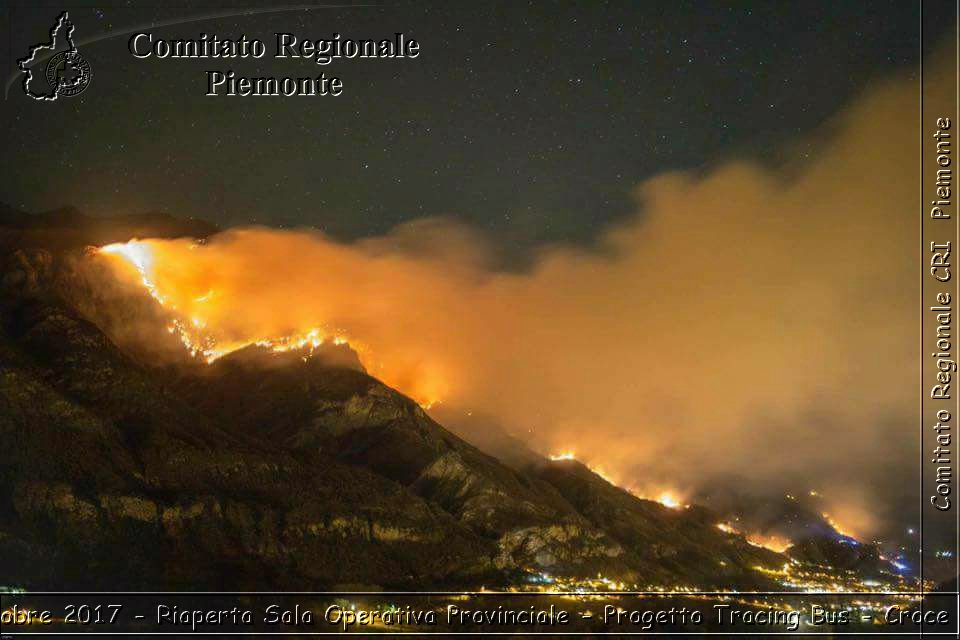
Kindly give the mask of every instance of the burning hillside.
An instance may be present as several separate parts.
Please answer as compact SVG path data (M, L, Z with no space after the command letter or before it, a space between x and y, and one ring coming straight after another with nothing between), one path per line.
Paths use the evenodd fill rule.
M313 299L301 315L291 308L301 301L270 300L268 281L262 279L265 289L257 293L257 303L239 316L235 315L237 293L229 282L218 281L216 276L225 265L210 263L217 257L203 255L208 247L201 241L132 240L100 247L99 253L110 258L121 277L131 277L139 281L150 295L169 315L168 331L178 336L184 346L192 355L210 363L226 355L250 346L256 346L277 352L303 351L306 357L324 344L347 345L358 355L365 369L397 387L428 408L440 401L444 386L437 371L415 365L409 370L399 371L392 367L393 361L384 360L360 341L326 321L325 303ZM199 265L185 261L175 255L180 249L201 257ZM317 289L306 289L303 294L315 295Z
M787 538L781 535L752 532L746 533L728 522L721 522L715 526L725 533L741 537L753 546L764 548L781 554L791 547L793 543ZM688 509L692 506L674 489L661 489L649 487L643 490L633 487L624 490L641 499L655 502L670 509L679 510ZM600 469L588 464L577 460L574 451L565 451L560 453L548 455L549 459L554 462L575 461L590 469L594 473L614 485L620 486ZM832 527L836 524L823 514L825 519Z
M344 345L348 341L340 335L331 336L329 331L318 327L312 327L289 335L244 339L231 339L218 336L220 332L210 328L206 319L221 294L211 289L198 296L194 296L188 291L171 285L165 279L162 293L155 280L155 258L149 241L132 240L125 243L115 243L99 248L100 253L123 258L127 264L135 269L143 286L158 303L170 312L172 316L168 330L178 335L191 354L202 358L209 363L225 355L246 347L254 345L281 352L315 349L328 341ZM192 250L203 245L197 243L189 245Z
M763 530L694 503L694 495L665 482L616 486L576 459L571 447L550 460L532 454L517 456L512 467L484 454L446 430L410 400L361 371L356 361L328 361L334 338L308 333L300 355L291 341L256 339L241 349L243 334L214 333L224 314L194 315L219 297L198 291L224 291L187 272L190 260L167 260L166 248L198 259L225 239L215 235L207 242L153 240L103 246L95 258L80 250L14 249L4 260L1 346L6 379L19 382L0 390L0 398L13 417L11 437L23 444L0 471L17 480L3 499L13 506L14 545L84 545L77 557L94 558L101 576L129 575L130 561L143 568L136 576L162 576L163 584L202 583L212 562L232 576L266 576L278 562L286 569L272 579L280 586L314 588L344 579L343 569L375 582L397 575L395 560L414 553L437 579L478 579L522 572L580 585L599 572L615 589L694 590L705 588L770 589L778 584L833 588L872 576L869 588L888 589L904 583L870 544L855 544L839 535L802 540L782 554L783 541L750 533ZM116 289L125 309L142 304L193 327L172 339L158 321L153 328L173 344L196 345L205 330L211 336L196 353L203 366L162 368L118 348L84 309L120 304L90 287L90 278L101 279L103 266L135 286L137 301L124 286ZM64 571L61 566L34 560L13 568L19 582L43 585L43 571ZM124 550L122 567L115 563L117 534L132 525L147 544ZM360 550L370 562L295 562L300 558L336 558ZM224 551L240 543L245 564L223 568ZM184 575L165 573L163 567L186 567ZM848 575L840 576L828 567L842 563ZM80 449L105 455L76 458ZM231 331L253 325L225 323ZM169 283L194 283L180 290Z
M312 349L332 341L348 343L370 373L428 407L438 402L491 416L543 452L571 448L620 485L656 498L665 488L692 497L734 470L742 483L784 493L809 484L811 471L824 488L822 508L864 537L875 535L883 522L903 519L903 509L863 493L900 496L900 476L870 462L914 445L900 426L911 414L906 398L915 371L908 333L912 324L908 298L894 294L913 285L906 279L912 254L901 240L911 227L904 212L912 197L895 164L874 167L870 157L899 157L910 141L915 79L878 86L835 120L817 155L776 169L738 160L703 173L674 173L651 178L637 188L637 214L604 231L592 247L546 246L524 270L506 268L481 232L444 218L408 222L381 236L344 242L310 229L235 228L210 235L203 240L147 238L101 248L116 277L148 292L164 310L167 326L199 359L214 360L250 344L277 350ZM849 186L868 172L884 187L851 196ZM852 404L846 394L850 388L867 389L874 401ZM844 452L869 447L854 464ZM863 350L862 344L891 345L883 350Z
M370 256L357 247L341 246L304 233L288 234L263 230L240 230L212 237L209 241L179 240L134 240L106 245L99 249L119 278L135 282L162 308L168 319L167 331L176 335L190 353L207 364L252 346L279 353L302 352L304 360L324 345L348 345L366 370L388 382L429 408L450 390L440 372L450 368L443 359L434 358L432 367L423 366L425 359L408 356L418 347L425 356L432 352L415 332L409 334L410 350L398 353L388 334L367 321L379 299L373 292L360 300L341 281L348 281L366 292L370 281L381 282L400 257ZM595 474L638 497L679 511L690 507L690 491L656 482L634 482L622 473L610 473L606 464L593 457L586 465ZM793 544L784 532L790 530L784 514L770 522L747 527L745 522L719 522L716 527L760 547L783 553ZM818 517L792 533L805 540L809 531L834 531L838 536L854 539L833 517L818 509ZM266 251L254 252L274 242L293 245L323 260L306 261ZM271 274L291 273L291 259L306 270L295 274L293 283L275 285ZM578 461L572 448L547 456L554 461ZM823 507L821 494L812 490L800 497L815 508ZM402 325L411 326L411 320L399 306L389 315ZM403 256L403 260L425 270L431 266ZM423 273L421 282L435 290L429 275ZM357 338L358 331L366 329L369 343ZM269 258L263 270L254 255ZM799 499L787 493L786 502L791 505ZM349 278L337 275L359 267ZM300 297L283 299L302 290Z

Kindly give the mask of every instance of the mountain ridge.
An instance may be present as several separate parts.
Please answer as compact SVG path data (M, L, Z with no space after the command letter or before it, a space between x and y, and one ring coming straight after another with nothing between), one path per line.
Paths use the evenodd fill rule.
M0 549L32 558L14 577L31 586L217 587L226 583L292 589L363 583L379 587L472 584L491 579L503 583L532 572L578 575L605 574L635 584L682 584L701 587L768 588L776 584L752 569L755 565L781 566L788 558L716 529L717 516L700 508L674 510L634 496L573 461L549 461L527 452L507 465L443 427L413 401L366 374L347 350L332 347L311 357L248 350L231 354L209 365L196 363L164 330L157 339L182 352L179 364L158 367L136 339L144 327L160 327L157 307L145 292L98 287L102 274L87 244L128 240L126 233L70 212L68 228L21 219L3 229L0 319L0 434L19 445L0 465ZM158 232L186 232L187 226L163 226ZM149 232L149 221L139 220L129 228Z

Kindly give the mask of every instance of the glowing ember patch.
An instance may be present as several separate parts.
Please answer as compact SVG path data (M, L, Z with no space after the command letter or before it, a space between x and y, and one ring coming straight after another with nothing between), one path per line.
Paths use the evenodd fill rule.
M835 520L832 517L829 513L824 512L821 514L824 519L836 532L842 536L856 540L856 536L855 536L847 530L846 530Z
M605 471L601 468L597 467L589 467L592 471L606 481L616 486L619 486L617 482Z
M785 538L771 535L755 534L748 534L746 537L747 542L753 546L765 548L774 552L782 553L792 546L792 542Z
M596 466L580 461L585 466L592 472L614 486L619 486L617 481L601 467ZM549 459L553 461L560 461L577 460L573 451L564 451L564 452L548 455Z
M630 493L641 499L653 501L671 509L688 509L690 506L678 492L670 489L650 491L645 492L634 489L629 489Z
M663 491L656 499L656 501L665 506L672 509L679 509L685 506L681 502L674 494L668 491Z
M751 534L744 534L729 523L724 522L716 524L717 528L726 533L734 535L743 535L746 541L753 546L764 548L778 553L782 553L792 546L792 542L786 538L779 536L755 533Z

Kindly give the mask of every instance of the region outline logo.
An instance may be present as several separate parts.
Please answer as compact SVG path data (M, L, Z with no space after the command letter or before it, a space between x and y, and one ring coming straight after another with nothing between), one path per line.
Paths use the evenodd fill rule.
M53 101L60 97L72 97L80 94L89 86L92 75L90 65L77 50L72 38L74 28L67 11L63 11L51 29L49 42L37 44L31 47L28 56L17 60L19 69L24 75L22 86L26 95L36 100ZM47 55L51 56L45 66L43 75L48 85L48 91L37 90L36 85L39 81L35 73L40 63ZM62 36L67 47L58 52L58 39Z

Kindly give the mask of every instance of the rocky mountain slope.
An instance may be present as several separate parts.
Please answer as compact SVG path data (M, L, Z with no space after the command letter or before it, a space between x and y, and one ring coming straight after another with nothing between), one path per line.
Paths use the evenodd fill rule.
M147 326L160 327L154 302L141 293L95 287L98 260L85 246L151 235L202 235L211 229L169 218L90 220L70 210L43 218L7 211L0 218L0 434L5 446L0 462L0 549L9 583L31 587L320 589L343 585L398 587L506 582L527 571L609 576L635 583L751 588L771 586L750 567L782 564L786 558L716 529L717 517L701 509L674 510L630 495L573 461L550 462L528 454L506 465L445 429L414 402L366 374L348 350L334 348L305 359L301 355L240 351L207 366L184 355L176 366L155 366L149 350L180 348L163 330L149 349L133 338Z

